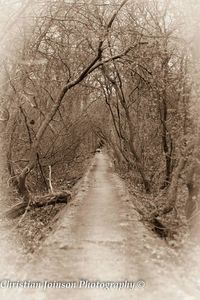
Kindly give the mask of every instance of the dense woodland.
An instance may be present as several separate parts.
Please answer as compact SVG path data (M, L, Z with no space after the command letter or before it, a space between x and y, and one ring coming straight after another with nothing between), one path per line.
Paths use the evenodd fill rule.
M198 213L200 172L199 167L198 100L198 84L193 83L198 78L197 49L191 35L185 33L186 21L181 5L178 1L144 0L107 1L103 0L77 1L54 0L32 1L19 1L16 5L7 0L7 5L0 3L5 11L5 20L2 18L1 49L1 117L4 166L3 181L12 191L12 200L9 204L9 208L21 205L17 216L23 214L29 205L34 210L35 197L49 197L70 188L83 174L97 147L101 148L108 152L113 161L114 170L126 181L131 193L137 195L135 206L145 224L160 236L172 240L188 232L194 214Z

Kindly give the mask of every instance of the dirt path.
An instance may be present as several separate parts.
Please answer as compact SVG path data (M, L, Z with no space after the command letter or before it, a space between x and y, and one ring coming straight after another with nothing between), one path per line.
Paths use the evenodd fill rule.
M15 299L31 299L44 300L49 299L90 300L103 299L116 300L143 299L147 300L162 299L182 299L189 300L200 299L196 286L190 284L184 276L185 270L178 263L178 258L174 264L171 258L172 250L168 249L165 243L146 230L142 223L138 221L138 216L133 207L130 198L122 180L112 171L112 165L106 153L97 153L85 176L76 188L75 198L62 213L57 227L31 262L21 272L20 279L28 279L33 281L40 280L76 282L78 286L80 280L96 281L103 282L112 281L125 282L123 281L135 282L135 288L118 290L114 287L109 290L102 288L88 288L60 289L32 290L28 289L6 290L1 290L2 294L1 299L11 299L15 294ZM147 286L141 288L144 280ZM19 279L19 275L15 279Z

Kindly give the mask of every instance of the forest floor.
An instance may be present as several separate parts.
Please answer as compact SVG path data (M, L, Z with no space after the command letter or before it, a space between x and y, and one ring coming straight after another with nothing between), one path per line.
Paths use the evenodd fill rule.
M190 254L191 261L187 260L181 252L168 246L165 242L151 232L139 221L140 217L133 207L133 201L123 181L113 170L113 166L107 154L103 152L96 154L85 175L76 186L75 197L62 211L59 216L59 220L50 235L25 265L22 264L23 258L14 270L4 275L11 280L23 280L42 281L46 280L51 281L73 282L77 283L77 287L73 289L0 289L0 299L16 299L25 300L68 299L79 300L100 299L119 300L139 299L152 300L156 299L171 300L175 299L190 300L200 299L200 283ZM135 284L133 289L122 288L121 290L114 288L109 289L103 288L79 288L79 284L82 279L92 282L96 281L105 282L122 282L126 280ZM9 259L9 264L15 263Z

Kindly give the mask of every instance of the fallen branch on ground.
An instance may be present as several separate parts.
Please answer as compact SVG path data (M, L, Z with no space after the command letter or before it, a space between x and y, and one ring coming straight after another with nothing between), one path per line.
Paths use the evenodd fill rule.
M20 203L16 205L9 210L5 213L5 216L10 219L14 219L21 216L22 215L26 212L26 209L28 211L32 209L40 208L45 207L49 205L53 205L63 203L67 204L70 201L71 197L71 193L68 191L65 191L61 192L48 194L44 196L38 197L28 205L25 203Z

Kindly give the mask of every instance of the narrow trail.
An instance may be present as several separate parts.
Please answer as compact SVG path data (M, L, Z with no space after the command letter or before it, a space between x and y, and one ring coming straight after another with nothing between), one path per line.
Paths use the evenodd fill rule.
M56 299L82 300L97 299L121 300L138 299L152 300L159 299L181 299L189 300L200 299L197 290L182 277L184 271L174 262L170 260L171 250L167 248L166 244L147 230L139 220L139 216L134 209L123 181L113 172L111 163L108 156L104 153L97 153L87 172L76 188L74 199L61 214L56 228L36 254L32 261L21 271L20 279L58 281L72 281L77 282L83 279L90 281L122 281L137 282L143 279L146 283L145 288L141 288L136 285L134 289L124 289L118 290L113 288L108 290L102 288L90 289L85 288L33 290L28 289L8 290L3 290L1 299L11 299L15 294L15 299L37 300Z

